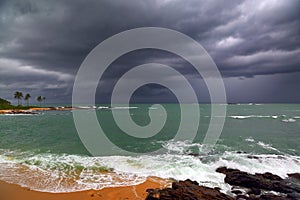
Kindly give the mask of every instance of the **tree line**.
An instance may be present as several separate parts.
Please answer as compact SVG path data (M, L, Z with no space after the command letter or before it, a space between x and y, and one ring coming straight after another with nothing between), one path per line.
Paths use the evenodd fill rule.
M25 95L24 97L22 92L18 91L17 90L14 94L14 98L17 99L18 103L18 107L19 106L23 104L19 102L23 99L23 96L26 103L28 107L29 105L29 100L31 97L31 95L29 93L25 94ZM44 107L45 105L45 103L46 97L42 96L39 96L35 99L40 103L40 107L43 100L44 103Z

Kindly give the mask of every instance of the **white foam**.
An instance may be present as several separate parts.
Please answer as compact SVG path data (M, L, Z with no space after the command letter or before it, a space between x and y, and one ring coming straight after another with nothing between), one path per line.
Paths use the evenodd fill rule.
M124 107L120 106L116 106L118 107L113 107L110 109L135 109L139 107L133 107L135 106L131 107L127 107L123 106Z
M256 118L269 118L273 116L268 115L251 115L251 117Z
M132 185L138 184L144 181L147 176L156 176L164 178L174 178L179 180L190 179L198 181L200 184L210 187L219 187L225 192L229 191L229 186L224 183L224 175L214 171L219 167L224 166L239 169L251 173L257 173L270 172L286 178L287 173L300 172L300 157L287 155L280 156L271 154L255 155L259 159L251 159L250 154L244 153L243 154L230 151L226 151L220 154L202 156L191 156L183 154L186 149L194 144L187 142L176 142L172 141L171 144L163 144L169 149L179 153L170 153L159 155L145 155L136 157L122 156L93 157L74 155L66 155L44 154L28 156L16 158L12 156L0 156L0 179L25 186L35 190L51 192L67 192L92 189L100 189L106 187ZM102 172L94 169L98 167L113 168L113 172ZM258 145L268 148L274 148L269 145L258 141ZM35 177L39 177L40 182L36 183L31 181ZM80 171L76 166L83 166ZM176 144L181 148L175 149ZM252 141L251 138L247 138L248 140Z
M276 116L264 115L236 115L232 116L228 116L235 119L240 119L255 118L272 118L270 117L274 118Z
M267 144L261 141L260 140L257 144L265 149L270 150L276 151L280 153L280 151L273 147L269 144Z
M282 178L287 177L287 173L294 173L299 172L300 169L299 156L282 156L266 154L262 155L253 155L260 159L250 159L247 157L249 154L242 154L237 155L236 153L230 152L226 152L220 159L218 162L214 163L214 166L225 166L237 169L251 173L261 173L270 172L277 175L281 176Z
M251 137L249 137L245 139L245 141L250 142L255 142L255 140Z
M111 107L105 106L99 106L98 109L107 109Z
M99 106L98 109L120 109L118 110L127 109L135 109L139 107L131 106L128 107L124 106L118 106L114 107L104 106Z
M9 156L6 156L0 155L0 163L4 164L2 163L8 164L9 163L13 163L12 159L13 161L13 158Z
M94 107L90 106L77 106L78 108L83 109L92 109Z
M290 119L283 119L282 122L289 122L287 123L292 122L296 122L296 120L292 118L288 118Z
M5 114L1 114L0 116L34 116L40 114L38 113L33 113L35 114L29 113L18 113L14 114L12 113L9 113Z
M234 119L246 119L252 117L250 116L228 116Z
M166 149L168 152L169 153L185 154L189 153L188 150L189 148L194 147L198 148L198 151L200 147L201 149L201 145L200 144L196 144L189 141L175 141L171 140L167 142L163 142L162 147Z

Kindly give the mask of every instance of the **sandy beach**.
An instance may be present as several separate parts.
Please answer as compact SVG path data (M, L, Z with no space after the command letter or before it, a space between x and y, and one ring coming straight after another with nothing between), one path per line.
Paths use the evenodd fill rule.
M18 185L6 183L7 182L0 181L0 199L3 200L55 200L106 200L110 199L119 200L144 199L147 195L146 189L151 188L163 188L169 185L170 181L154 177L148 177L145 182L135 186L117 187L109 188L105 188L101 190L92 190L76 192L66 193L52 193L33 191L27 188L24 188Z
M0 110L0 114L4 114L15 113L13 112L18 113L24 113L29 112L42 111L59 110L71 110L74 108L70 107L65 108L63 107L33 107L35 108L26 109L28 110L16 109L8 109Z
M71 110L74 108L70 107L39 107L35 108L30 108L29 111L42 111L57 110Z

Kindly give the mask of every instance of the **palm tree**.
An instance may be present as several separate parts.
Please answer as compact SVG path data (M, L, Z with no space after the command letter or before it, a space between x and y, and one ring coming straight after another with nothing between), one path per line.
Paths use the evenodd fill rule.
M18 100L18 105L20 105L20 99L22 99L23 95L23 93L18 91L16 91L14 95L14 98Z
M42 96L38 96L37 99L38 102L40 102L40 107L41 105L41 103L43 100Z
M45 108L45 103L46 97L42 97L42 99L44 102L44 106Z
M28 93L27 93L24 98L25 101L27 101L27 106L29 106L29 98L31 98L31 95Z

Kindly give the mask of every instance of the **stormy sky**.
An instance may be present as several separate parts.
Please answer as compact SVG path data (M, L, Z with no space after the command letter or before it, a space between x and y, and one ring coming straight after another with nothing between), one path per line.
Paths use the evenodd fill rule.
M74 79L79 68L87 54L101 42L113 35L126 30L142 27L160 27L167 28L182 32L200 43L214 60L224 80L228 102L300 102L300 1L296 0L223 1L219 0L214 1L198 0L183 1L175 0L111 0L36 1L32 0L16 1L12 0L0 1L0 97L7 99L14 103L13 94L16 90L31 94L33 104L36 96L41 95L46 97L48 103L71 103L72 91ZM150 62L162 63L176 68L187 77L197 92L199 102L209 102L209 96L205 85L202 79L186 61L173 54L156 50L139 50L122 56L116 60L101 81L97 91L97 101L108 101L113 87L118 78L133 66ZM155 85L146 85L138 90L135 97L137 102L166 102L173 101L174 97L168 89Z

